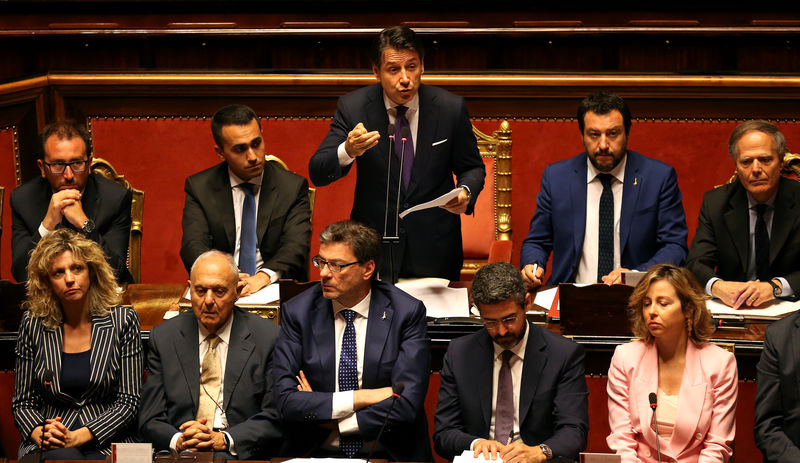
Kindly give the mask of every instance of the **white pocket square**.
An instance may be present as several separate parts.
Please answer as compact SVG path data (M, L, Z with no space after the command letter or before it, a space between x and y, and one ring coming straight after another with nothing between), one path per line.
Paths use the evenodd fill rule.
M445 139L435 142L431 145L432 147L444 143L448 141L448 139Z

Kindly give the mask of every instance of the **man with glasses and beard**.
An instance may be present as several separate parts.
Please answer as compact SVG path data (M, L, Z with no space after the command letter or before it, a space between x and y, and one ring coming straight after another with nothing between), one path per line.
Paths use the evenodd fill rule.
M12 274L18 282L26 281L29 255L41 238L58 228L68 228L82 233L88 238L100 244L119 283L132 283L133 279L127 268L127 258L131 220L132 193L122 186L97 174L91 172L92 148L90 137L85 128L72 121L57 121L44 127L40 135L40 157L37 161L41 176L24 184L11 193L10 204L12 211Z
M553 261L549 285L565 282L620 284L622 272L630 270L644 271L656 263L682 264L686 256L688 232L676 172L671 166L626 149L631 123L630 111L622 98L615 94L600 92L589 96L580 103L577 116L585 151L577 156L547 166L543 174L535 213L531 221L529 233L523 243L521 255L522 275L530 288L542 285L546 264L552 251Z

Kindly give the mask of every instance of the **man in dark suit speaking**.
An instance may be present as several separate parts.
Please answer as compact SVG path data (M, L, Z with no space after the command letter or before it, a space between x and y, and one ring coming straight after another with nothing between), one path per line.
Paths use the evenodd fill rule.
M380 260L380 237L372 228L351 221L330 224L320 235L320 252L311 260L320 270L321 282L283 304L280 337L275 348L274 372L277 406L285 425L287 440L284 455L293 457L324 456L366 456L375 449L374 457L398 461L432 461L424 407L430 369L430 342L427 335L426 310L424 304L390 284L375 280L375 273ZM403 383L404 388L397 398L393 398L393 387ZM389 423L381 435L379 430L387 418Z
M196 258L205 251L215 249L232 254L240 269L241 295L253 293L281 278L307 279L307 262L311 229L307 180L265 160L265 146L258 117L248 106L232 105L219 109L212 118L211 129L216 144L215 149L223 162L187 178L185 184L186 197L182 220L183 233L180 254L186 269L190 269Z
M479 310L486 329L452 341L445 356L441 374L441 383L435 418L434 444L438 454L449 460L467 450L501 461L541 462L558 456L574 461L586 446L588 427L588 391L584 374L584 354L582 346L528 322L525 317L525 305L530 296L519 270L507 263L499 262L484 266L476 273L471 290L472 298Z
M24 184L11 193L10 204L12 211L12 273L17 282L27 281L27 269L30 253L41 238L58 228L68 228L80 232L90 239L100 244L119 283L132 283L133 279L127 268L127 258L131 220L132 195L126 188L98 174L91 173L92 153L91 139L85 128L72 121L57 121L44 127L40 134L40 158L36 161L42 176Z
M735 163L737 180L706 193L700 211L697 230L690 249L686 265L695 275L708 294L733 307L757 307L775 298L794 298L800 285L800 183L782 177L781 172L786 146L785 138L774 124L761 120L751 120L741 124L733 131L729 141L729 152Z
M159 324L151 331L148 356L149 373L143 390L139 422L141 434L156 450L193 451L214 451L219 458L268 460L276 454L281 435L278 415L273 403L271 370L273 349L278 333L278 327L272 322L233 306L237 298L238 268L230 255L212 249L198 257L191 270L190 285L192 310Z
M470 214L484 183L485 170L469 120L464 99L440 88L421 84L424 54L421 42L412 30L404 27L392 27L380 32L371 50L372 70L379 83L349 93L340 98L330 130L309 162L310 179L316 186L324 186L348 174L354 162L358 164L356 185L351 218L390 235L394 235L397 213L416 205L436 198L458 186L462 188L460 195L445 206L412 213L399 222L399 243L384 251L384 265L380 268L382 277L440 277L458 281L463 260L460 213ZM390 154L390 136L395 136L394 152ZM404 146L400 137L406 129L409 134ZM388 186L389 220L385 225ZM395 133L386 134L389 123L395 126ZM396 210L398 184L400 189L399 211ZM387 169L391 162L391 180L387 183Z

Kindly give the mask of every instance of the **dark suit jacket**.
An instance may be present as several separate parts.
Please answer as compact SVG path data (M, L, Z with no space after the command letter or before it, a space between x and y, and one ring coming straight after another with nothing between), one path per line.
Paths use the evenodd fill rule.
M223 383L223 406L230 426L227 430L233 439L239 459L268 459L275 456L281 434L278 415L273 403L271 367L273 348L278 335L276 324L234 307L230 340ZM182 423L195 419L199 400L200 369L197 319L190 310L158 325L150 333L148 364L149 374L143 390L142 408L139 418L140 431L145 441L152 442L155 450L168 450L170 441Z
M311 231L310 213L307 180L267 161L260 190L257 223L257 238L264 268L279 272L283 278L307 280L307 264ZM183 232L180 255L188 272L198 255L213 249L233 254L237 240L232 195L227 163L223 162L189 177L185 181L186 196L182 219Z
M584 375L584 352L583 347L560 336L529 323L530 332L527 341L520 388L520 431L523 442L527 445L548 444L554 455L575 459L586 447L588 427L588 391ZM444 458L451 459L470 447L471 442L476 439L488 439L492 412L493 341L485 329L451 341L446 354L441 372L441 383L435 418L434 444L438 454Z
M400 211L435 198L455 188L453 173L457 178L458 185L467 185L473 195L466 213L471 213L474 203L484 184L485 169L468 116L464 99L437 87L422 85L419 90L419 110L418 133L415 142L415 159L408 191L403 188L400 200ZM386 196L387 160L389 141L386 131L389 121L380 84L375 84L347 94L340 98L330 130L309 163L310 180L317 186L324 186L346 175L352 165L343 168L339 165L337 150L348 134L359 122L363 122L368 131L377 130L381 135L380 142L357 159L357 177L351 218L383 232ZM407 276L432 276L458 281L463 260L460 217L438 207L410 214L400 222L400 245L395 247L395 266L398 270L403 262L410 271ZM399 170L399 160L392 153L392 177L390 190L389 211L396 219L395 209ZM389 266L388 253L381 272L388 276ZM389 234L394 234L394 219L390 217Z
M88 386L80 398L75 398L61 391L61 370L63 339L62 327L51 330L44 327L39 317L31 317L27 311L20 325L17 342L14 396L12 402L15 424L23 437L18 456L21 457L38 447L28 438L35 427L41 426L44 419L60 416L64 425L72 431L86 425L95 437L95 442L86 445L85 449L95 449L107 455L111 453L111 442L135 442L135 424L140 402L143 367L143 355L139 319L134 309L116 306L108 316L92 318L90 366L91 372ZM51 386L44 386L46 369L54 373Z
M375 281L372 286L361 388L380 388L403 382L405 390L396 402L380 441L393 461L432 461L424 408L430 370L430 341L427 335L426 312L423 303L389 284ZM287 429L288 445L287 456L302 456L314 452L331 432L320 425L332 419L332 394L336 389L334 324L332 302L323 297L320 286L316 285L285 303L282 309L281 334L275 349L274 374L278 407ZM392 399L356 411L360 434L365 442L376 439ZM314 392L298 392L296 375L303 370Z
M96 228L88 237L100 244L120 283L132 283L133 279L127 268L127 260L131 222L131 209L132 197L131 192L122 186L97 174L93 173L88 177L81 201L85 214L95 222ZM12 274L19 283L27 280L27 269L30 253L41 238L38 229L47 212L52 194L52 187L46 179L39 177L16 188L10 195L10 204L12 212ZM65 220L61 222L69 228L76 229Z
M716 276L724 280L737 281L747 281L747 268L750 257L749 220L749 207L745 189L738 181L706 192L700 211L697 230L690 249L687 266L696 276L701 285L705 286L709 279ZM770 240L770 270L773 277L785 277L795 293L800 289L800 183L782 177L774 203L774 210Z
M629 150L626 161L620 222L620 243L621 265L626 268L643 271L658 263L682 264L686 256L688 233L683 205L675 171L671 166ZM546 265L551 251L553 255L553 267L548 284L574 281L583 246L586 225L587 189L587 154L583 154L547 166L543 175L535 213L531 221L529 233L523 242L521 257L521 266L537 263L541 268Z
M757 368L757 390L755 404L754 427L755 442L764 455L764 462L771 463L800 461L800 311L768 326L766 330L764 345Z

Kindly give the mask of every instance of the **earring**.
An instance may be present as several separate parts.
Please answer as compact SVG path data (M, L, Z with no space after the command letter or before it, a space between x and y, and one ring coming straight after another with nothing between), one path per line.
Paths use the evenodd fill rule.
M692 327L693 329L692 323L692 319L688 317L687 316L686 322L687 320L687 329L689 337L691 337L692 333Z

